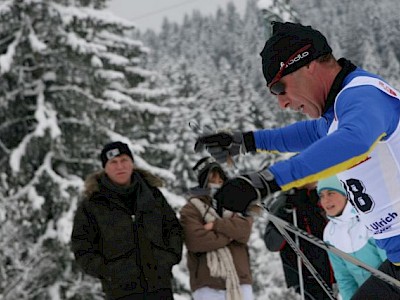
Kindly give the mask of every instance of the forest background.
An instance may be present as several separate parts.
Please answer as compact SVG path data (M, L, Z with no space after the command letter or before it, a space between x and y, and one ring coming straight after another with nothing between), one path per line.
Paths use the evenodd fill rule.
M98 280L81 273L74 261L69 245L74 213L81 198L84 177L102 167L98 158L102 145L113 140L120 140L129 144L134 154L136 166L146 169L163 178L167 185L161 190L177 213L185 203L188 189L196 184L191 168L205 153L194 153L193 148L196 135L187 125L193 119L203 126L246 131L261 128L278 127L300 119L300 115L279 110L275 97L268 94L262 74L259 53L270 33L269 22L273 20L296 21L311 25L326 35L336 57L346 57L359 66L382 76L395 87L400 88L400 22L399 18L400 4L399 0L383 0L378 3L371 0L304 0L300 1L278 0L265 1L248 0L244 15L239 14L232 3L219 10L212 16L204 16L198 11L186 16L182 25L165 20L159 33L138 31L131 22L114 16L106 10L107 0L2 0L0 7L0 300L49 299L104 299ZM265 214L257 219L249 244L256 299L295 299L293 292L285 288L279 256L266 250L262 238L267 219ZM237 161L237 169L227 168L230 175L259 169L281 159L280 154L245 155ZM185 258L173 269L175 299L191 299Z

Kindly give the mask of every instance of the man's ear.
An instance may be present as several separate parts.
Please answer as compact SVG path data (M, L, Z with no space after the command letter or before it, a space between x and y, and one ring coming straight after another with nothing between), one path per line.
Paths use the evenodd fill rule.
M314 73L317 65L317 62L318 61L314 60L312 61L308 64L306 66L306 70L309 72L311 72L311 74Z

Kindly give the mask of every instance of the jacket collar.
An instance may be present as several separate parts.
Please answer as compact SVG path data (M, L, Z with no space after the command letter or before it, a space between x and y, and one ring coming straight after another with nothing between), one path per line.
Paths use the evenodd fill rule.
M146 171L140 170L135 170L132 175L132 179L134 187L132 190L134 190L135 195L137 203L137 210L142 211L146 211L153 210L156 201L151 201L154 197L150 187L160 186L162 184L162 180ZM101 178L105 176L104 170L89 175L85 181L85 187L84 194L87 199L90 199L96 194L102 193L109 200L127 210L127 208L119 198L120 196L117 190L105 186L102 182Z
M354 219L358 220L358 217L356 212L354 208L348 200L342 213L340 216L333 217L327 215L328 219L337 224L340 223L347 223L351 220Z
M350 61L344 58L340 58L338 61L339 64L342 68L335 78L331 88L329 92L325 103L325 107L323 113L324 114L329 110L334 103L336 97L343 87L343 83L348 74L349 74L358 68Z

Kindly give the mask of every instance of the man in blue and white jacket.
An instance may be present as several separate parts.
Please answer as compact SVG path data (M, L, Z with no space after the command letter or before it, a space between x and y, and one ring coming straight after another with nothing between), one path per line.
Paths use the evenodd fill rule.
M267 169L228 180L215 197L222 202L225 198L231 201L222 204L231 210L241 211L260 194L264 196L279 190L289 190L336 174L344 184L350 200L357 211L363 224L371 230L378 246L385 250L389 259L379 269L400 280L400 93L376 75L367 72L355 66L349 61L343 58L336 60L326 39L321 33L311 27L298 24L276 22L273 27L273 33L261 52L263 73L270 91L276 95L281 109L290 108L315 119L295 123L282 128L261 130L252 132L221 132L199 137L194 149L199 151L204 147L221 162L241 153L261 151L300 152L294 157L276 163ZM376 289L386 288L398 296L400 291L376 279Z

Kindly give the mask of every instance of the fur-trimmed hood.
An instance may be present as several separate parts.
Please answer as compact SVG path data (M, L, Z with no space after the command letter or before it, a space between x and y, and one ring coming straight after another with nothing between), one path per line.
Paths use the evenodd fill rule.
M99 178L104 174L105 174L104 170L100 170L91 174L86 177L84 185L84 190L83 195L84 193L85 198L89 199L93 194L94 193L99 191L100 189L99 182ZM164 183L162 179L152 174L148 171L141 169L134 169L134 172L138 172L141 176L150 186L155 187L162 187Z

